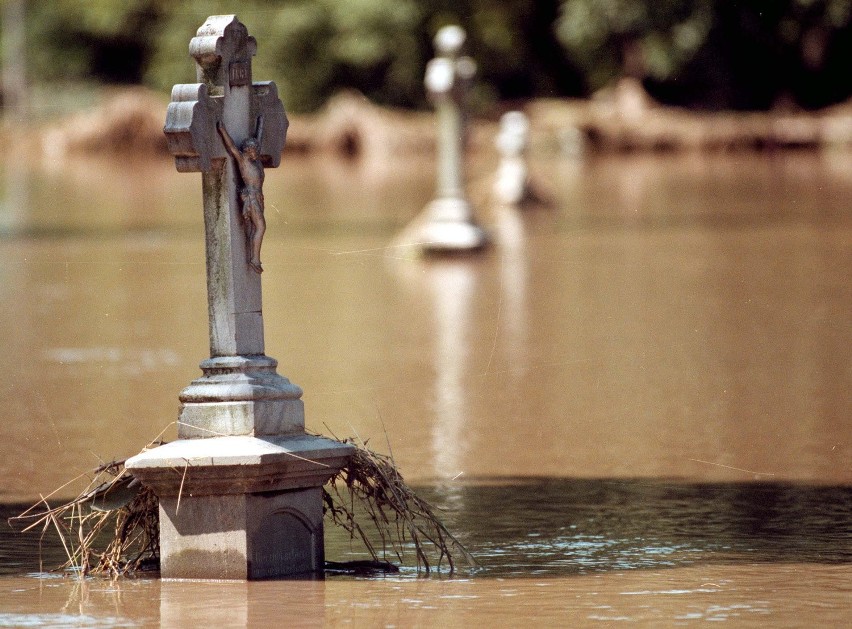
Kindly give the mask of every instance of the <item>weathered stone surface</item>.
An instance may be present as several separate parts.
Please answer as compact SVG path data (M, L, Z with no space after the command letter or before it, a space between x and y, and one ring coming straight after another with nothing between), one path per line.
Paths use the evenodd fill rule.
M221 118L223 98L209 96L209 87L203 83L175 85L172 90L171 101L168 107L164 131L169 152L175 157L176 168L180 172L208 171L212 169L212 159L224 160L226 153L218 139L210 135L209 130L215 126L215 121Z
M125 461L127 469L144 483L155 488L158 496L176 495L185 492L195 495L273 491L322 485L344 465L353 451L353 447L328 438L303 434L259 438L244 436L229 436L178 440L141 453Z
M234 356L212 357L203 361L200 366L205 375L190 384L180 395L181 402L195 402L273 399L299 399L302 394L302 389L276 372L277 360L266 355L242 355Z
M208 437L223 435L267 436L301 432L304 428L304 406L302 400L259 400L253 401L196 403L182 405L179 417L178 436L183 439Z
M200 496L185 494L180 497L165 497L160 499L161 571L173 578L209 578L212 573L223 579L258 579L316 572L323 569L324 559L321 489L317 487L269 494L239 494Z
M267 356L226 356L207 359L200 364L204 375L190 384L180 395L181 406L178 428L179 438L199 438L226 435L239 435L258 436L296 433L304 431L304 407L301 400L302 390L275 371L278 361Z
M208 306L210 322L211 356L264 354L264 344L260 277L249 267L244 219L241 215L238 182L239 176L216 130L216 123L221 121L236 145L241 145L252 133L259 118L263 119L263 133L260 139L259 158L265 167L278 167L286 138L288 121L275 84L269 81L251 83L251 57L256 53L257 43L233 14L209 17L190 44L190 54L195 59L198 83L174 86L164 128L170 152L174 155L177 169L182 172L202 171L208 280Z

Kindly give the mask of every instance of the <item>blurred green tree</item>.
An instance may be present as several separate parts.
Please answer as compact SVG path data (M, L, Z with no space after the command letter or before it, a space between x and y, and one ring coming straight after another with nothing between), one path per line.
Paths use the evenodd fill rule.
M480 64L479 102L541 94L579 93L582 82L552 33L552 24L558 12L559 0L348 0L243 0L238 7L239 16L259 42L260 50L254 64L256 75L277 80L288 107L296 112L317 109L336 89L355 87L380 104L408 107L427 106L422 82L426 64L433 54L431 37L440 26L454 21L469 30L469 50ZM197 0L187 4L161 0L30 0L29 22L32 75L46 81L141 83L166 91L175 83L192 80L192 67L184 53L189 39L207 16L234 11L232 0Z
M852 95L852 75L847 68L852 51L852 0L394 0L242 0L236 10L260 45L254 76L275 80L290 111L313 111L339 88L354 87L379 104L407 107L427 106L422 82L426 63L433 54L431 38L440 26L453 22L465 27L469 35L469 52L479 63L477 100L480 104L520 98L587 94L624 74L641 78L653 95L666 102L703 107L765 108L784 102L816 108ZM233 0L194 0L189 4L168 0L28 0L27 28L29 76L45 83L141 83L166 92L173 84L194 80L193 69L186 52L189 39L208 15L234 12Z
M665 102L716 108L764 109L781 104L818 107L847 98L852 91L852 79L846 67L852 51L852 0L745 0L734 2L719 0L563 0L554 33L565 46L571 59L583 70L589 90L597 89L624 75L642 79L653 94Z
M27 3L28 63L32 69L30 75L44 81L96 81L112 83L138 83L143 80L146 64L157 42L154 28L160 17L158 2L154 0L32 0Z
M662 80L674 77L704 44L713 22L713 0L564 0L555 28L556 35L585 73L590 89L597 89L624 75L640 78L651 77Z
M342 87L369 87L370 97L383 104L414 103L421 88L414 72L423 54L417 28L422 18L416 0L395 0L392 4L374 0L348 0L344 3L333 0L292 0L280 2L250 0L240 3L239 16L259 42L259 52L254 62L255 76L277 80L289 108L299 111L316 109L335 91ZM233 3L209 0L205 2L193 2L191 12L178 4L170 5L158 30L157 41L145 79L147 83L160 89L168 89L174 82L185 82L192 69L185 58L175 52L186 49L189 38L208 15L226 13Z

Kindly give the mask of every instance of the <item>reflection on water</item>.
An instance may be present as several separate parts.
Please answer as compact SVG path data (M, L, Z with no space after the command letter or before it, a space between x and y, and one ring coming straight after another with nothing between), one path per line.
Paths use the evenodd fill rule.
M494 211L494 228L500 252L500 275L501 299L498 314L504 327L506 342L506 360L510 365L513 373L522 373L526 370L529 317L527 299L527 257L524 218L520 210L510 207L496 207Z
M478 277L471 260L436 259L424 265L408 263L403 276L412 292L426 294L433 307L434 346L431 352L434 393L434 403L432 414L435 420L431 430L431 447L432 474L437 478L452 478L462 473L465 447L465 419L468 414L466 395L470 340L466 337L471 327L471 304Z
M242 604L229 623L255 619L257 601L280 600L289 587L332 622L347 618L357 600L368 624L477 623L504 617L555 625L566 613L599 620L772 618L788 624L804 613L831 625L837 611L849 609L852 347L852 156L842 153L776 155L664 156L538 162L533 168L557 201L553 210L516 211L478 206L496 239L495 248L473 259L416 261L386 246L432 196L432 164L400 163L381 171L323 161L287 161L267 178L268 224L264 281L266 346L284 374L304 389L308 427L340 436L357 435L378 450L390 449L403 473L445 509L450 526L480 555L482 569L471 577L447 581L330 579L323 584L254 584L228 592ZM4 167L0 185L0 502L27 503L107 459L128 457L161 433L173 438L178 392L196 377L208 347L200 182L162 162L108 170L80 160L59 171L20 164ZM70 592L68 582L6 576L0 608L61 624L70 607L97 622L180 624L184 607L219 598L202 585L161 594L159 580ZM2 528L3 573L19 576L40 569L23 540ZM329 558L350 553L345 540L331 538ZM61 549L51 545L44 556L61 559ZM471 172L488 173L485 161Z
M812 486L783 483L689 483L661 480L489 479L483 484L421 487L418 492L440 510L442 518L478 560L472 572L461 566L461 576L508 578L554 577L638 569L656 570L714 563L807 563L852 564L852 487ZM52 569L64 562L63 548L55 537L36 534L15 535L4 524L0 538L0 574L11 575ZM326 558L336 561L365 557L364 549L349 540L343 531L328 525ZM3 520L20 512L19 507L5 506L0 513ZM413 575L413 554L409 554L403 575Z
M135 588L159 603L159 620L165 627L212 622L215 626L251 626L272 621L283 600L293 622L320 623L329 616L354 617L373 623L416 623L420 613L436 614L450 600L468 603L467 618L481 622L494 597L515 597L518 607L502 611L504 620L513 622L531 614L545 622L557 610L591 620L687 619L740 620L754 616L773 619L796 603L802 613L821 600L820 618L829 619L849 608L848 594L852 585L852 487L809 486L780 483L689 483L660 480L489 479L486 484L422 488L422 494L442 509L446 521L476 556L480 567L429 587L410 569L362 588L362 581L338 577L329 578L324 586L313 582L225 583L126 581L115 585L114 614L107 616L94 595L82 596L87 587L104 597L105 582L80 583L68 596L79 604L80 615L34 617L0 613L0 625L23 624L24 618L50 625L76 622L97 627L119 621L122 610L138 623L158 612L133 602ZM38 570L31 554L22 554L21 542L0 536L0 555L6 575ZM331 530L326 538L329 559L352 558L342 531ZM774 587L788 587L784 599L754 586L767 581ZM45 561L60 559L62 550L55 542L45 545ZM814 584L800 581L831 576L803 601L797 599ZM635 610L627 597L645 597ZM395 621L382 615L393 605ZM666 600L662 611L648 602ZM16 596L0 594L5 601L14 601ZM30 589L44 580L31 579ZM786 618L795 627L795 614Z
M852 555L852 487L827 487L758 483L688 483L660 480L587 480L565 479L517 480L506 485L493 478L486 484L455 488L463 500L443 501L439 490L433 494L435 503L443 508L449 522L475 554L482 567L481 575L504 577L556 576L635 569L658 569L725 562L851 563Z
M77 626L184 627L189 620L221 627L271 626L306 627L341 626L420 626L469 627L487 623L494 626L521 626L530 622L543 627L628 625L669 626L698 621L726 622L734 626L800 627L817 618L816 626L842 627L848 624L850 575L844 567L818 565L808 572L810 591L806 596L795 583L802 578L801 566L792 563L777 570L755 570L737 565L652 572L628 572L604 578L597 576L542 580L336 580L317 583L295 581L240 583L228 582L207 583L143 581L91 582L0 580L10 591L0 618L3 625L67 627Z

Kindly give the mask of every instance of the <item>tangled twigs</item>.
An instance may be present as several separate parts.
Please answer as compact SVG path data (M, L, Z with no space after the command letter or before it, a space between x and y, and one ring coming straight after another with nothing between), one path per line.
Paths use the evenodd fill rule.
M365 446L350 441L356 448L349 462L323 489L326 512L334 523L348 531L351 537L361 539L374 560L380 561L389 549L401 562L404 547L408 541L413 547L418 567L428 573L433 565L439 566L446 559L450 574L456 569L456 560L459 556L469 565L476 565L474 558L440 521L428 503L416 495L403 479L390 457L376 453ZM382 544L382 553L377 552L374 545L359 523L355 504L359 504L374 525Z
M52 508L43 500L10 521L25 524L24 532L41 527L43 536L52 528L58 535L66 553L67 561L60 569L77 569L81 575L98 574L118 576L137 571L143 564L156 561L159 556L159 530L158 501L153 492L137 483L125 470L123 461L113 461L94 470L94 479L78 497L60 506ZM42 504L46 509L37 510Z
M159 507L156 495L137 481L125 470L124 461L113 461L94 470L93 480L76 499L51 509L46 498L10 521L25 525L24 531L41 528L43 537L51 528L57 533L67 555L67 562L59 569L77 569L81 575L98 574L113 576L128 575L145 566L159 564ZM379 454L350 441L356 450L347 465L323 487L325 513L354 538L360 539L376 562L386 564L385 557L389 552L402 562L404 547L413 547L418 568L428 572L446 560L450 574L456 569L456 561L459 556L470 565L475 565L473 558L439 520L430 506L408 487L390 457ZM377 549L364 528L364 521L372 523L381 542L381 549Z

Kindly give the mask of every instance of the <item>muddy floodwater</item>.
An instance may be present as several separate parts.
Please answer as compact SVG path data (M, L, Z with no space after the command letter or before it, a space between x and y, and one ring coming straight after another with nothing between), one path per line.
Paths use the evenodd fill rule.
M429 499L479 562L474 569L418 577L410 556L399 574L369 578L337 575L314 581L186 582L144 578L116 581L74 578L50 572L65 556L56 538L18 534L4 519L106 460L126 458L159 437L176 438L177 393L197 376L208 351L200 175L175 173L171 162L4 163L0 175L0 621L0 626L102 627L170 626L669 626L714 620L730 626L848 626L852 611L852 154L841 152L768 154L629 156L574 159L537 155L531 170L551 208L493 208L487 195L493 162L482 158L470 168L470 194L495 243L491 250L470 258L419 259L393 237L431 199L434 167L428 160L372 164L289 158L267 174L263 288L267 354L279 359L279 372L303 388L308 428L340 437L354 436L394 458L405 478ZM327 524L326 559L342 561L363 556L358 546ZM70 498L80 486L73 483L55 495Z

